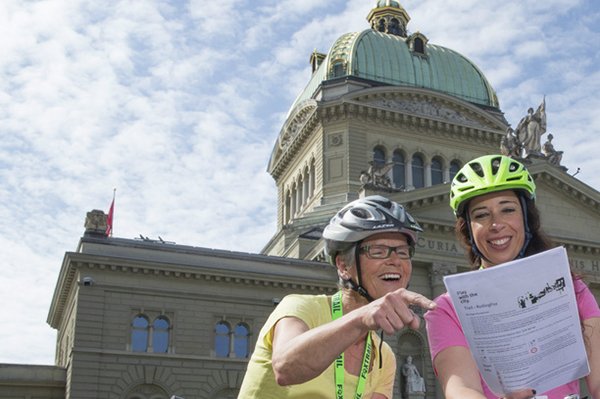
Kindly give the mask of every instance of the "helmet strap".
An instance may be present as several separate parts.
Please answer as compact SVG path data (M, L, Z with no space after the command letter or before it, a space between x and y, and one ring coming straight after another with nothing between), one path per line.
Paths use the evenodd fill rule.
M525 233L524 244L517 258L518 259L523 258L530 242L532 238L532 234L529 226L528 219L528 210L526 201L524 195L518 192L518 197L520 201L522 209L523 214L524 226Z
M465 209L465 220L467 227L469 238L469 243L471 246L471 251L472 251L474 255L491 263L488 259L484 257L477 247L474 240L472 230L470 224L471 220L467 209Z
M360 257L360 246L363 240L356 242L355 249L355 262L357 274L357 280L356 284L352 279L345 280L348 282L349 287L371 302L374 300L365 288L361 284L361 276L362 270L361 272Z

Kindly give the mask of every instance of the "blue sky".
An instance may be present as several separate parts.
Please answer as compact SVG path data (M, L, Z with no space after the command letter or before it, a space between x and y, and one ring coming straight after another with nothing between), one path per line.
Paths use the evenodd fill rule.
M0 218L0 301L3 305L3 324L0 333L0 363L54 364L55 332L45 322L64 253L75 249L81 235L86 212L96 208L107 211L116 187L115 236L133 238L142 235L194 246L258 252L275 231L276 188L266 169L269 155L290 106L310 77L309 57L314 48L323 53L343 33L368 29L366 18L375 0L334 0L172 1L128 0L96 1L64 0L30 1L4 0L0 2ZM452 48L475 62L495 88L507 119L514 128L529 107L536 107L546 95L549 132L554 135L555 148L566 151L562 162L585 183L600 190L600 158L596 153L600 143L600 69L600 4L591 0L403 0L403 5L411 17L408 31L424 33L432 43Z

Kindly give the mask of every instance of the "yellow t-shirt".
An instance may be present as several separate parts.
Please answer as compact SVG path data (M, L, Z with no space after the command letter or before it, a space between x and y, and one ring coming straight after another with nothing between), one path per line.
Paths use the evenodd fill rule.
M330 365L321 375L306 383L284 387L280 386L276 383L271 363L273 326L283 317L294 316L304 321L311 329L332 321L331 308L331 297L323 295L316 296L306 295L288 295L281 301L269 317L261 330L243 382L237 399L335 399L334 366ZM388 399L392 399L396 365L395 357L390 347L384 342L382 347L383 357L381 370L379 366L379 355L378 351L380 339L377 335L371 332L373 343L373 366L367 377L363 398L370 398L372 394L376 392L385 395ZM358 377L345 372L344 387L345 397L354 398Z

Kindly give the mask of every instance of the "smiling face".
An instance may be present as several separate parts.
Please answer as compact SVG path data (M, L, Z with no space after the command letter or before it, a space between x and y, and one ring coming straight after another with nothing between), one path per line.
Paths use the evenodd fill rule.
M516 259L524 244L525 238L525 232L522 208L516 192L507 190L488 194L473 198L469 203L467 212L469 213L471 230L475 244L483 256L482 265L488 267Z
M363 248L369 246L375 251L383 251L385 254L385 247L398 247L397 251L404 254L404 257L393 251L392 251L389 257L384 259L372 259L368 254L361 251L360 257L361 273L360 283L368 292L372 297L376 299L399 288L406 288L410 279L412 271L411 259L404 259L409 252L407 239L405 235L400 233L380 233L372 236L364 240L359 247ZM343 268L339 268L340 276L345 279L350 278L354 281L357 281L357 267Z

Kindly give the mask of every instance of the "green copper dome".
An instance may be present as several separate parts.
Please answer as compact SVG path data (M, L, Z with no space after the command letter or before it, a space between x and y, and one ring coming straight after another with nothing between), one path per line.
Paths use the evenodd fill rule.
M413 35L407 39L397 36L366 29L360 34L352 33L344 35L335 42L327 56L327 79L343 76L353 76L391 85L418 87L442 92L476 104L498 108L498 102L494 91L481 71L469 60L455 51L440 46L428 44L424 45L420 53L410 48L409 42L420 38ZM421 39L421 45L425 42Z
M367 17L371 28L360 32L347 33L337 39L327 54L312 53L311 61L313 68L313 74L309 83L292 106L292 110L301 102L312 98L316 94L323 82L354 78L362 80L366 83L372 82L373 86L389 85L393 86L417 88L439 92L484 107L499 109L499 105L495 91L475 64L460 54L447 48L429 43L426 36L418 32L408 35L407 26L410 16L397 0L378 0L376 4Z
M461 54L444 47L427 43L420 34L413 34L409 38L383 33L371 29L358 33L349 33L338 38L321 64L313 75L311 80L296 102L312 97L319 85L324 81L351 76L389 85L414 87L432 90L456 97L471 103L488 107L499 108L499 104L494 90L477 66ZM422 52L416 52L414 43L421 40Z

